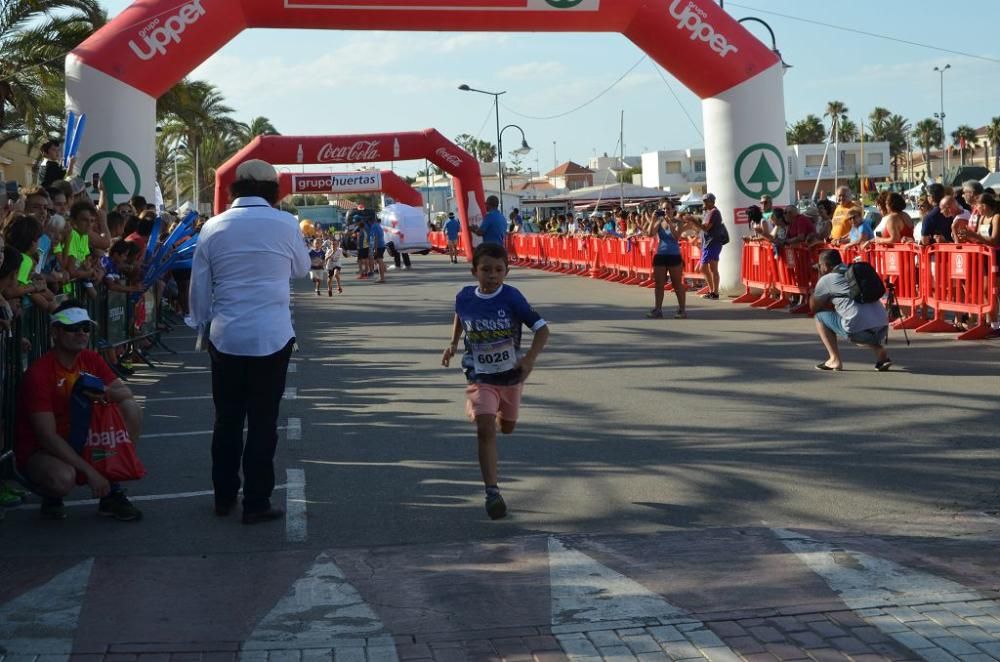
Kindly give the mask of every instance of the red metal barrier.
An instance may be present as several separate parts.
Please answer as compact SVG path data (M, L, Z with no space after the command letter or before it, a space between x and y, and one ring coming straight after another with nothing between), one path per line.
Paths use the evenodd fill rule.
M912 243L906 244L882 244L869 253L870 262L883 279L890 281L894 287L896 301L900 307L910 310L905 317L894 322L893 327L899 329L916 329L923 323L923 319L918 316L918 312L926 305L926 284L921 282L921 275L928 269L920 269L920 264L926 260L927 249Z
M803 314L809 314L808 296L812 291L818 279L818 272L812 267L816 262L816 253L805 246L783 246L776 261L775 286L781 294L780 298L766 307L770 309L782 308L789 305L787 295L796 295L803 298L798 305L791 309L790 313Z
M742 280L746 288L746 292L738 298L734 299L732 303L747 303L754 307L767 307L774 301L769 297L775 282L775 263L771 244L764 242L745 242L743 246L742 265L741 264ZM759 294L754 293L752 289L761 289Z
M651 237L637 237L633 239L633 251L635 263L635 270L638 278L637 285L644 287L654 287L653 272L652 262L656 244L658 240Z
M974 340L988 337L991 331L987 319L988 315L997 315L996 282L997 268L995 250L991 247L973 244L934 244L925 254L928 258L925 262L925 282L929 284L926 294L926 304L935 310L935 318L916 328L916 332L953 332L959 329L944 320L944 312L979 316L979 325L957 336L961 340Z
M684 280L699 281L704 281L705 277L701 269L700 259L702 254L700 245L695 244L688 240L681 240L679 244L681 248L682 258L684 267L683 274ZM697 290L696 294L702 294L710 292L706 282L704 286Z

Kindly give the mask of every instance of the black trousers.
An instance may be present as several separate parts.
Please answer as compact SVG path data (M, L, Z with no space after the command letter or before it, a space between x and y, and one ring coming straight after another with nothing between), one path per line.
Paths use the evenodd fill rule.
M224 354L210 343L209 352L211 357L213 397L216 413L212 442L213 482L216 502L227 503L235 499L241 487L239 471L242 464L244 482L243 489L243 506L245 513L268 510L275 482L273 461L277 443L277 421L281 402L285 388L287 369L295 338L273 355L259 357ZM248 426L245 447L243 436L244 422Z

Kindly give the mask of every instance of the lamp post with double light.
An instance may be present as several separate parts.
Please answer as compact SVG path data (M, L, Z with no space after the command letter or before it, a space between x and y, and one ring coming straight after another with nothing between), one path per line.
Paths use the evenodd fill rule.
M948 149L945 128L945 117L943 87L943 79L945 71L951 68L949 63L941 67L935 66L933 70L939 73L940 77L940 113L934 113L934 117L940 120L941 128L942 149L944 153L944 168L942 174L942 180L943 182L945 172L950 166L950 150Z
M496 92L492 92L473 88L466 84L461 84L458 89L462 91L474 92L492 96L494 100L497 140L497 156L498 170L500 174L501 190L501 212L503 207L502 196L502 153L499 147L501 131L499 113L499 97L507 92L506 91Z
M529 153L533 150L528 144L523 130L519 125L512 124L506 126L500 131L498 139L498 153L502 155L502 135L507 129L514 128L520 132L522 137L521 146L511 152L519 157ZM499 172L500 174L499 184L500 182L500 211L503 212L504 176L503 169L501 160Z

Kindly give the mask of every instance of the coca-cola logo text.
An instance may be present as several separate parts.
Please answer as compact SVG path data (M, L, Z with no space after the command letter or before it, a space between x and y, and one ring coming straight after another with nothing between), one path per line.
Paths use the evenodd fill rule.
M368 141L360 140L349 146L335 146L330 143L325 144L320 150L317 157L317 162L321 163L338 162L364 162L380 160L379 151L380 141Z
M138 36L142 41L144 45L140 46L133 40L129 40L129 46L139 59L145 61L150 60L158 54L165 55L167 51L167 46L172 43L177 44L181 43L181 34L185 31L187 26L192 25L205 15L205 10L202 5L202 0L194 0L179 9L178 14L168 18L161 24L159 18L154 19L139 32Z
M462 159L456 155L452 154L442 147L436 150L436 154L444 160L450 164L455 167L461 167L462 163Z

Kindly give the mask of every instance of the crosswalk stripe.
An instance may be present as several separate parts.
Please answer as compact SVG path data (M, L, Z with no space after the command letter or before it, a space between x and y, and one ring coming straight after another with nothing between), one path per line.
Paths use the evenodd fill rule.
M346 578L329 554L324 552L318 556L307 572L294 583L291 589L259 623L243 646L243 650L319 649L334 650L338 659L356 657L365 661L365 654L384 662L397 662L397 655L394 640L380 619Z
M707 659L713 662L738 662L742 659L701 621L633 580L601 564L584 553L569 548L553 536L548 541L550 576L552 631L572 662L589 662L593 660L633 660L651 655L662 657L665 652L672 659Z
M1000 653L1000 622L994 616L1000 614L995 604L977 592L956 582L857 551L853 551L785 529L773 528L774 533L782 543L841 596L845 604L887 635L929 662L956 660L957 654L966 660L997 658Z
M0 607L0 642L8 657L17 654L36 656L44 654L49 662L61 662L69 659L84 597L86 593L93 563L91 558L68 569L37 588L28 591Z

